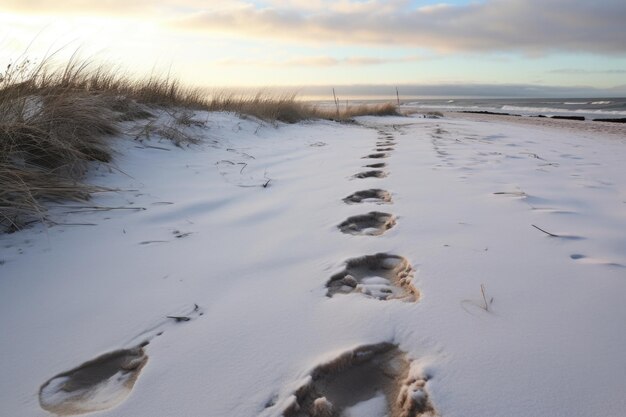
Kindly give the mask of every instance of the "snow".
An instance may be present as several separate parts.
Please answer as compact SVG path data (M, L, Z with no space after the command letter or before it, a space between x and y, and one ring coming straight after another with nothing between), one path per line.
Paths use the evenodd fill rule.
M46 381L100 355L150 340L145 350L149 358L131 392L121 404L97 413L98 417L241 416L278 416L314 367L360 345L392 341L429 372L428 395L440 414L448 417L619 416L626 412L626 334L624 330L626 279L626 140L547 128L468 120L409 117L361 117L358 125L315 122L275 126L222 113L196 115L207 126L192 128L205 142L180 150L166 141L141 143L122 137L115 141L117 170L94 166L89 181L119 190L97 196L89 205L126 209L72 213L75 203L50 209L55 220L68 226L38 226L0 238L0 414L15 417L49 415L39 406L38 390ZM422 292L418 302L380 301L357 293L326 298L326 281L347 259L386 251L407 258L415 269L414 285ZM341 200L356 191L377 188L390 191L394 202L384 209L399 218L397 225L380 236L345 235L335 227L348 217L378 209L375 203L346 204ZM388 177L357 179L381 132L392 134L397 144L386 159ZM481 283L492 302L487 312L482 307ZM358 404L375 415L380 405ZM530 225L537 226L560 237L551 237ZM190 317L179 322L165 316Z
M385 397L383 393L378 393L378 395L370 399L357 404L345 410L344 415L347 417L386 417L387 415L386 408L387 410L387 402Z

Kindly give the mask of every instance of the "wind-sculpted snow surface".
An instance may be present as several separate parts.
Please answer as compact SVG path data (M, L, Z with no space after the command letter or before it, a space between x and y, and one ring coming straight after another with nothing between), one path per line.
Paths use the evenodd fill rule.
M296 416L371 417L423 417L435 414L448 417L579 417L624 415L626 284L626 236L624 232L626 201L626 144L623 137L527 125L445 118L403 117L364 117L351 124L322 121L274 125L232 114L200 112L193 117L207 122L190 128L204 142L182 149L157 136L138 142L125 135L113 140L115 166L92 165L85 181L117 192L98 193L90 202L53 203L45 215L45 223L0 238L0 417L33 417L86 412L98 417L280 417L286 410ZM370 212L383 213L383 227L392 218L398 222L384 233L364 236L343 233L337 226L347 221L348 233L379 232L379 216ZM363 159L377 148L395 148L382 159ZM377 176L355 179L354 174L372 170ZM150 125L172 122L166 112ZM120 130L133 132L131 121Z

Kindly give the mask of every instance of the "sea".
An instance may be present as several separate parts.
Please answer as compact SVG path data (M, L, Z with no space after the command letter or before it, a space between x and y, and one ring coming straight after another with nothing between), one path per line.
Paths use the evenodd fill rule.
M496 98L429 98L406 98L400 97L401 107L446 111L460 111L506 113L524 116L582 116L589 120L598 119L621 119L626 118L626 98ZM378 103L391 101L396 103L397 97L389 97L385 99L377 97L351 97L351 100L340 100L339 105L354 105L370 103ZM324 105L334 105L333 101L323 100L312 100Z
M522 99L454 99L431 99L400 101L405 106L428 109L439 109L443 111L480 111L515 114L525 116L536 116L541 115L549 117L554 116L582 116L587 119L604 118L626 118L626 98L597 98L575 99L568 98L562 99L530 99L526 98Z

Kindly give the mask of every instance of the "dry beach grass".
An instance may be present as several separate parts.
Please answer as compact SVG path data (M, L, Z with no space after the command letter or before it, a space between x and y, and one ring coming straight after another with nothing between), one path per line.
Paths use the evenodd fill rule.
M372 114L396 114L396 107L390 104L325 109L298 100L294 93L279 96L268 94L243 95L220 93L209 96L201 89L184 86L178 81L168 76L161 77L133 78L119 70L94 64L75 55L63 65L55 65L48 59L36 65L25 58L9 66L0 75L0 231L15 231L28 222L42 220L45 201L68 200L84 201L94 192L103 190L85 184L81 181L90 161L110 162L112 157L109 138L120 131L120 122L154 117L152 110L161 107L230 112L256 117L264 121L293 123L309 119L329 119L343 121L359 115ZM163 135L178 144L187 140L171 126Z

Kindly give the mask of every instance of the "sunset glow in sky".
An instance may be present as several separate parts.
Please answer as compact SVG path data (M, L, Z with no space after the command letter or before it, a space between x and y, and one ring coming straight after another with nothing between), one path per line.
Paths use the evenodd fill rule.
M130 1L114 0L99 1L3 0L0 6L0 63L5 65L26 51L29 57L39 58L49 51L65 46L64 54L80 47L82 56L95 58L138 73L170 70L186 82L204 86L237 86L387 84L528 84L544 86L586 86L604 89L624 88L626 84L626 0L486 0L482 1L374 0L240 0L205 1L197 0Z

